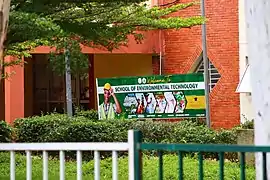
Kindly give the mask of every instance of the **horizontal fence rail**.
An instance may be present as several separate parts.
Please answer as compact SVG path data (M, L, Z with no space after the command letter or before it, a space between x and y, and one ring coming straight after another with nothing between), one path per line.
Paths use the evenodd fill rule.
M82 142L70 143L0 143L0 151L10 151L10 180L15 180L16 176L16 161L15 157L16 151L26 151L26 180L32 180L32 151L42 151L43 171L43 180L48 180L48 160L49 162L48 152L55 151L59 151L60 171L60 180L65 180L65 151L76 151L77 173L77 180L82 180L82 173L83 175L82 166L82 151L94 151L94 180L100 180L100 152L104 151L108 151L112 152L112 180L118 180L118 152L123 152L128 151L132 155L134 151L133 134L134 134L131 129L128 134L128 138L130 142L126 142L124 143L120 142L110 143L86 143ZM129 179L132 180L134 179L134 173L133 169L134 163L134 158L129 156L129 168L130 170L129 175Z
M146 143L142 143L137 146L141 149L148 150L153 150L172 151L180 151L199 152L197 151L204 152L270 152L270 147L268 146L257 146L237 145L233 145L205 144L156 144Z
M129 148L128 143L83 143L78 142L74 143L0 143L0 151L27 151L25 150L34 151L128 151Z
M176 152L178 153L179 170L178 175L179 173L179 180L184 180L184 173L183 166L184 168L183 159L183 153L188 152L198 152L198 162L199 169L198 173L199 177L199 180L204 180L203 156L203 152L210 152L217 153L219 158L219 179L224 180L224 154L227 152L231 152L240 153L240 180L246 180L246 175L245 171L246 165L245 159L246 153L262 153L262 170L263 180L267 180L267 155L270 151L270 147L268 146L231 145L211 144L168 144L146 143L142 143L142 135L140 131L135 131L135 144L136 150L135 155L142 161L142 155L140 155L141 151L150 151L154 150L158 152L158 180L164 180L163 159L163 151ZM142 170L143 172L142 166L135 167L135 174L136 180L142 180ZM143 163L139 163L140 165Z

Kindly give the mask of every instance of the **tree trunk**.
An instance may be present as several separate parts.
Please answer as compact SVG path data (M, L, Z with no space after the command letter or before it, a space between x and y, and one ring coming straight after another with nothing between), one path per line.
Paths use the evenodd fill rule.
M3 68L4 58L4 41L5 43L8 27L9 14L10 8L10 4L11 0L0 0L0 84L2 79L2 75L4 72Z
M66 64L65 73L66 71L65 75L66 83L65 81L66 91L66 102L67 108L66 106L68 116L71 117L72 117L73 113L72 98L72 93L71 76L71 71L70 66L69 51L67 50L65 50L65 62Z
M247 0L245 9L247 25L248 52L250 62L251 74L252 96L253 106L255 109L255 145L265 145L270 146L270 82L269 77L270 79L270 4L269 0ZM262 172L262 157L261 153L256 153L256 178L259 180L263 179ZM268 152L267 160L267 164L268 170L267 169L268 178L270 178L270 157Z

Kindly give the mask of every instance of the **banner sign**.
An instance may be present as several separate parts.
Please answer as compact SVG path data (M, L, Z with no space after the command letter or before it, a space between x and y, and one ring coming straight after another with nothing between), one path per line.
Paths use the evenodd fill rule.
M131 77L105 78L97 78L96 81L99 117L99 119L123 119L146 118L156 119L188 117L205 117L205 95L204 91L205 87L203 74L182 74L180 75L166 75Z

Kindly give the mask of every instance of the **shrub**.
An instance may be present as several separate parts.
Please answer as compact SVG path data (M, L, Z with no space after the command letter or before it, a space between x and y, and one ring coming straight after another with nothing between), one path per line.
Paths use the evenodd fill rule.
M37 117L27 118L16 120L14 126L16 130L17 138L17 142L126 142L129 129L141 130L143 134L143 141L151 143L180 143L221 144L234 144L236 139L233 132L227 130L227 131L222 130L218 132L207 128L205 125L201 125L196 122L191 121L171 122L165 122L159 121L155 122L150 120L144 121L128 120L100 121L89 119L85 116L77 116L70 118L65 115L54 114ZM206 154L211 157L216 157L216 153Z
M208 143L215 143L230 144L235 143L235 136L231 131L227 130L216 131L209 129L203 125L199 125L195 122L190 121L172 122L164 122L160 121L156 122L149 120L145 121L127 120L93 121L83 116L78 116L71 118L61 114L51 114L45 116L26 118L16 120L14 124L17 133L17 142L79 142L77 141L86 142L123 142L127 141L127 131L130 129L134 129L142 131L144 138L144 142L163 143L199 143L203 144Z
M92 120L98 120L98 112L95 110L88 110L84 111L86 110L77 109L75 113L75 116L82 116Z
M0 121L0 142L11 142L12 138L12 129L5 121L1 120Z
M14 123L14 126L16 134L16 141L19 142L48 142L47 138L53 136L55 136L57 131L60 127L67 126L69 122L72 120L65 115L61 114L56 114L52 113L54 114L40 116L36 116L28 118L17 119Z
M242 129L254 129L254 120L250 120L248 121L247 121L241 124L240 127Z

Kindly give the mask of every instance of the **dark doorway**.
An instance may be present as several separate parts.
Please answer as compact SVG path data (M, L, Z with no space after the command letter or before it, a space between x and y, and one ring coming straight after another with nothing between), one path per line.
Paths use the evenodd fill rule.
M33 104L33 115L39 115L43 113L54 112L61 113L65 113L66 109L66 101L65 80L65 76L61 76L54 72L52 70L49 65L48 55L33 55L32 61L33 61ZM90 91L87 95L87 90L89 87L89 77L83 79L78 76L72 76L72 94L74 107L82 107L85 109L89 108L89 99Z

